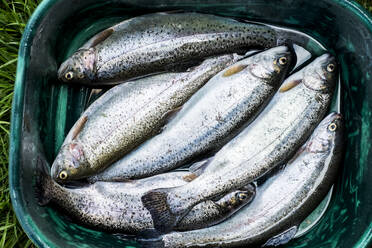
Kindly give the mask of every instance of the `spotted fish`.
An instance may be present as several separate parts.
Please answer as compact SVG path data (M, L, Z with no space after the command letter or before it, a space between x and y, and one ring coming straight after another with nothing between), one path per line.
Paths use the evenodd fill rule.
M160 134L147 141L123 158L112 165L101 173L90 178L89 181L112 181L146 177L178 167L190 161L200 154L208 152L226 143L228 138L244 124L250 121L268 101L279 87L294 59L290 50L285 46L272 48L242 60L225 69L211 79L184 104L173 120L169 122Z
M174 232L163 235L160 239L146 242L143 239L144 247L160 248L213 247L247 247L276 246L286 243L296 234L299 224L311 213L327 194L334 181L342 158L343 144L343 122L340 114L330 113L320 124L309 139L298 151L294 157L284 168L257 188L257 195L253 202L241 210L231 218L215 226L199 230L183 232Z
M83 178L99 172L134 148L145 140L158 132L164 124L170 112L182 105L187 99L208 81L214 75L237 60L240 56L233 54L207 58L202 64L184 73L166 73L145 78L119 85L111 89L94 102L82 115L69 132L52 166L51 175L55 180L63 182Z
M37 185L38 196L40 204L44 205L50 202L54 203L67 212L67 214L79 222L87 226L106 231L132 234L144 231L149 229L153 229L153 224L150 213L143 207L140 196L145 192L156 187L173 187L183 185L188 182L183 179L190 172L182 171L163 174L141 180L122 183L116 182L99 182L79 188L67 188L58 184L51 178L46 169L42 167L43 163L39 161L39 173ZM240 189L229 193L221 198L214 201L210 200L201 203L196 206L191 211L179 224L176 229L179 230L188 230L206 227L219 223L237 211L252 200L255 194L255 189L253 185L248 185Z
M95 35L64 62L61 65L58 71L58 76L61 81L66 82L94 85L116 84L123 81L150 74L172 70L176 67L182 69L196 64L201 60L209 56L234 52L253 47L269 48L276 45L276 34L273 29L265 25L244 23L231 19L207 14L191 13L157 13L136 17L124 21Z
M279 91L260 115L246 128L237 136L223 147L204 167L203 172L200 176L195 175L195 179L186 185L169 189L159 189L148 192L142 198L145 206L152 215L155 227L161 231L168 231L197 203L240 187L260 177L288 158L307 138L325 114L329 106L338 76L335 58L328 54L324 54L302 69L285 80Z

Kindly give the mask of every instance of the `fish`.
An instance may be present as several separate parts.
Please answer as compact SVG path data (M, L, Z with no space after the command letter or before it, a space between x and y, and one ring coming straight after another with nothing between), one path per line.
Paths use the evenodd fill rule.
M263 24L245 23L229 18L207 14L193 13L153 13L129 19L104 30L93 37L61 64L58 70L58 77L61 82L82 84L94 86L118 84L134 78L142 77L146 75L167 71L182 71L197 64L201 60L213 55L232 53L240 50L244 51L249 48L269 48L276 45L276 35L275 30Z
M338 76L337 64L335 58L329 54L323 54L299 71L293 74L284 81L281 87L266 107L254 121L216 153L212 159L201 166L202 173L197 173L191 182L180 187L156 189L144 194L142 198L144 205L151 213L155 228L161 232L169 232L174 225L197 203L247 184L261 177L274 168L288 159L309 136L316 126L321 120L329 107Z
M153 224L150 213L143 207L140 196L145 192L156 187L173 187L182 185L188 182L183 179L190 172L184 171L180 171L157 175L152 177L130 182L98 182L94 184L90 184L80 187L64 187L54 181L48 172L48 168L41 158L38 162L38 174L36 182L37 195L40 205L55 204L66 213L80 224L99 230L117 233L135 234L153 229ZM252 201L255 195L255 187L252 185L247 185L238 190L235 190L216 200L208 200L197 205L191 211L179 224L176 228L178 230L188 230L207 227L219 223L236 212L245 205Z
M257 195L253 201L230 218L219 224L208 228L183 232L172 232L161 236L151 241L141 240L145 247L159 248L211 247L270 247L285 244L294 237L301 222L312 212L328 193L335 179L343 157L344 141L344 124L341 114L333 112L324 119L315 130L309 139L296 153L292 160L286 164L284 168L268 179L261 185L257 187Z
M220 199L215 201L209 200L202 202L194 207L180 222L176 227L175 230L181 231L194 230L204 228L218 224L222 222L237 213L241 209L247 205L252 202L255 196L256 189L255 185L252 183L242 187L241 189L235 190L227 194ZM151 220L151 214L148 211L148 216ZM151 229L155 228L152 224Z
M212 78L183 105L172 120L167 123L162 132L147 141L100 173L89 178L89 182L102 181L118 181L141 178L171 170L191 161L199 155L204 154L216 149L226 143L229 137L238 131L241 126L253 119L256 115L274 94L279 87L294 59L291 50L285 46L272 48L239 61L223 70Z
M90 105L73 126L66 137L52 165L51 174L55 180L62 183L85 178L101 171L150 137L160 132L162 126L166 123L169 113L178 108L214 75L240 58L237 54L227 54L207 59L197 66L184 73L166 73L140 79L113 87Z

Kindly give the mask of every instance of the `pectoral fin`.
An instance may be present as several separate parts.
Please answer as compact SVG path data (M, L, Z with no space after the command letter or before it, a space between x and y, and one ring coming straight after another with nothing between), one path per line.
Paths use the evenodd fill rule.
M85 115L86 116L81 117L78 121L76 125L76 127L73 132L72 139L73 140L74 140L84 127L88 119L89 118Z
M189 182L193 181L195 179L201 175L212 159L213 158L208 158L201 161L195 163L189 167L189 170L191 173L183 177L183 180Z
M237 73L241 71L247 67L249 65L239 64L238 65L234 65L232 66L224 72L222 76L224 77L228 77Z
M295 235L298 229L298 227L296 226L294 226L277 235L269 239L262 247L278 246L284 244L288 243Z
M189 174L183 177L182 179L187 182L191 182L192 181L198 177L196 174L192 173L190 174Z
M111 28L104 30L103 31L99 33L95 36L88 42L90 42L89 47L90 48L94 47L105 40L110 36L113 34L114 30Z
M182 108L182 106L180 106L167 112L163 115L162 119L163 119L166 125L168 123L175 118L177 114Z
M281 92L282 93L288 91L293 88L295 87L303 81L301 80L293 80L291 81L286 82L280 87L279 92Z

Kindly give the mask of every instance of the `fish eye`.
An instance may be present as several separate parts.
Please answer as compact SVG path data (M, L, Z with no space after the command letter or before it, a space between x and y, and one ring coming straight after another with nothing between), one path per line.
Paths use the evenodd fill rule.
M65 78L68 80L71 80L73 77L73 72L68 72L65 74Z
M79 80L80 79L84 78L84 74L83 73L79 73L78 76Z
M61 173L60 171L59 177L60 179L65 180L67 177L68 176L66 171L62 171Z
M279 59L279 64L284 65L287 63L287 58L286 57L282 57L280 58Z
M244 193L238 193L238 196L239 200L243 200L247 199L247 195Z
M328 64L327 67L327 71L329 72L333 72L335 69L335 65L333 64Z
M331 123L328 127L329 130L333 132L337 129L337 125L335 123Z

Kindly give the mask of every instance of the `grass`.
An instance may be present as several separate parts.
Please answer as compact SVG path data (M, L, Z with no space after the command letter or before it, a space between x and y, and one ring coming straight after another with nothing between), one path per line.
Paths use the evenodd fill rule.
M16 71L18 49L22 33L30 16L38 4L42 0L0 0L0 248L23 247L34 247L32 243L27 237L20 226L13 211L11 206L8 185L8 152L9 140L8 140L10 124L10 111L13 94L13 89ZM372 0L358 0L365 8L372 12Z
M372 12L372 0L357 0L357 2L367 9L371 14Z
M0 248L21 247L33 247L32 243L27 237L18 223L11 206L8 185L8 151L9 139L8 139L10 124L10 111L13 94L13 88L16 71L18 49L22 33L30 16L40 1L34 0L18 0L12 1L4 0L0 0L0 193Z

